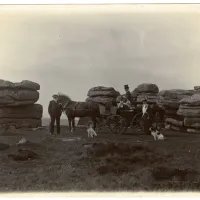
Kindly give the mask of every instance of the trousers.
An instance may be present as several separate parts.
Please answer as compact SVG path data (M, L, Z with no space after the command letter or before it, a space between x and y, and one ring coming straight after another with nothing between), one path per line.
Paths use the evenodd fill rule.
M57 134L60 134L60 116L51 116L50 127L50 133L53 134L54 132L54 126L56 120Z

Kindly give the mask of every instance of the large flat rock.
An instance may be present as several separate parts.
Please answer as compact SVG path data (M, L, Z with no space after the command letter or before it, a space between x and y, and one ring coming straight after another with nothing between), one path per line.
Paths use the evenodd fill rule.
M184 98L179 101L180 104L188 105L192 107L193 106L200 106L200 94L194 94L194 95L187 97Z
M16 128L36 128L41 126L42 124L42 120L40 119L24 119L8 118L0 118L0 128L4 128L8 126L14 126Z
M109 87L99 86L98 87L94 87L89 90L87 96L90 97L102 97L100 96L107 97L112 97L116 98L119 94L120 96L119 92L117 92L113 87Z
M25 118L42 119L43 109L42 105L38 104L34 104L32 105L23 106L15 107L4 107L0 108L0 118L15 118L19 119L21 118Z
M157 85L156 84L148 83L143 83L139 85L134 89L133 93L134 92L139 93L150 93L157 94L159 91L159 89Z
M4 90L0 90L0 107L4 107L4 106L8 107L11 106L15 106L26 105L33 104L39 100L39 92L37 91L25 89L2 89Z
M1 79L0 80L0 89L25 89L36 90L40 90L40 85L37 83L32 81L26 80L20 81L22 82L17 82L13 83L13 82Z
M190 90L176 89L172 89L170 90L163 90L158 93L158 96L165 98L163 99L173 100L171 99L179 101L180 100L186 97L191 96L195 93L194 90Z

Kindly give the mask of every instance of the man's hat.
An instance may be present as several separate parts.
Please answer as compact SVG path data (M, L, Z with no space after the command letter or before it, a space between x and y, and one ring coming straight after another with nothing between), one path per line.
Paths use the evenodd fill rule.
M51 97L55 98L58 97L58 96L59 95L55 94Z
M128 85L124 85L124 89L129 89L129 86Z

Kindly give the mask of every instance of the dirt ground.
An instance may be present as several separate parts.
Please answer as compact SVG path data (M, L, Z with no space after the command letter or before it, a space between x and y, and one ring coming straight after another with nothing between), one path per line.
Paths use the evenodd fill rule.
M59 136L49 136L48 130L26 131L22 131L16 135L16 133L4 134L0 136L2 142L11 146L4 150L0 150L0 188L2 192L31 191L107 191L137 191L139 190L152 191L158 190L195 191L200 189L200 135L167 131L163 132L167 140L161 141L154 141L152 136L134 134L130 132L125 135L119 136L111 134L109 131L101 131L97 137L89 140L85 128L78 128L75 134L67 134L67 127L62 127L62 134ZM15 154L19 148L24 149L29 149L38 154L37 158L24 161L16 161L7 155L11 154ZM15 144L24 136L30 143L19 146ZM77 139L70 141L66 141L66 139Z

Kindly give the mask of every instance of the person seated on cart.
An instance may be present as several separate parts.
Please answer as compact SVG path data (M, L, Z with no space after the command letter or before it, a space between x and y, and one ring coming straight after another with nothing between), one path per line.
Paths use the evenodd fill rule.
M128 85L124 85L125 92L126 92L125 96L128 101L129 101L132 106L133 103L133 99L130 91L129 90L129 86Z
M126 97L122 96L120 98L120 102L118 104L118 108L121 110L130 110L131 108L131 103L130 102Z
M148 115L147 109L148 111L149 106L147 102L147 98L145 96L145 99L141 102L143 103L142 106L142 117L145 117L143 116Z

